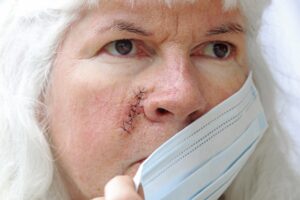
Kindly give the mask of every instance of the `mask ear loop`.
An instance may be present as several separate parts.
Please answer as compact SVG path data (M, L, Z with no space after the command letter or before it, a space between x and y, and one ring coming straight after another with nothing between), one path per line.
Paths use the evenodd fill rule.
M135 186L135 190L138 191L141 186L141 178L143 166L143 163L142 163L139 168L136 174L133 179Z
M141 177L143 169L143 163L142 163L139 168L135 176L134 177L133 182L134 180L135 189L137 193L138 191L138 193L144 200L144 192L141 182Z

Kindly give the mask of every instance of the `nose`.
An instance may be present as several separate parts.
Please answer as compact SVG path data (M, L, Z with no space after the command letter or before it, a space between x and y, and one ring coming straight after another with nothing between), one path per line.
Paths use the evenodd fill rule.
M155 85L153 91L147 95L147 97L144 102L144 112L146 117L151 120L155 122L159 122L174 121L184 123L189 123L193 121L205 113L208 104L201 90L199 78L199 71L193 68L190 63L183 60L181 62L174 60L174 62L166 69L159 72L155 74Z

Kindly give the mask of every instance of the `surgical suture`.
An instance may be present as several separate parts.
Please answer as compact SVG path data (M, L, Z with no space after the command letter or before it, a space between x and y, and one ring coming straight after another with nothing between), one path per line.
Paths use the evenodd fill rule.
M135 94L134 99L134 100L130 105L130 106L127 118L123 121L122 128L125 132L130 133L134 128L134 119L143 112L143 106L141 105L142 101L143 100L145 99L146 91L143 89L139 89L139 92Z

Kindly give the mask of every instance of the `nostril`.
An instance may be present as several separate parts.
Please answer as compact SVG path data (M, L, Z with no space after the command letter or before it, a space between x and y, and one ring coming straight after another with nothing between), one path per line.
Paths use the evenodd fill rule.
M161 108L157 108L156 111L157 114L161 116L161 115L165 115L170 112L165 109Z

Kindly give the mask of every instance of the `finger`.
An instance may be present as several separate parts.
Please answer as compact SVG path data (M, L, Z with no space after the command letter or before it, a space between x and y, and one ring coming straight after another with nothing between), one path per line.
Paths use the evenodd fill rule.
M127 176L118 176L109 181L105 187L104 192L105 196L105 200L142 200L142 198L140 197L135 189L135 186L133 181L131 177Z

